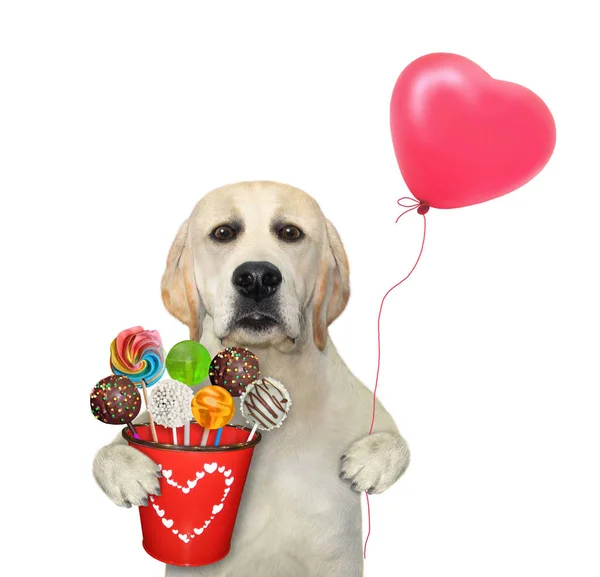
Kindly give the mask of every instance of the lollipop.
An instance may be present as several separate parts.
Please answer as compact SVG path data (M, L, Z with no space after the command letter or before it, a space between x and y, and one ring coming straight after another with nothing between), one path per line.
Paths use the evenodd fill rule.
M192 417L190 406L193 396L193 391L184 384L175 380L166 380L156 385L151 394L148 409L152 414L155 422L161 426L172 428L174 445L177 445L177 428L184 426L188 423Z
M191 404L191 408L193 416L197 423L204 428L204 432L200 446L205 446L211 429L219 429L227 425L234 416L235 408L233 398L229 392L223 388L218 386L208 386L199 390L194 397Z
M281 383L271 378L261 378L250 384L240 399L240 410L244 418L254 427L247 440L250 441L258 428L262 430L270 430L280 427L287 416L292 403L288 392Z
M232 396L239 397L246 389L249 384L258 379L260 375L258 359L252 352L247 349L239 347L231 347L221 351L212 359L209 370L209 377L212 384L216 386L220 386L228 390Z
M208 376L208 369L210 362L210 355L205 347L196 341L187 340L178 343L171 348L166 358L166 368L170 377L188 385L193 386L202 382Z
M93 416L107 424L127 424L134 437L139 438L131 422L136 418L140 411L141 401L137 388L128 377L112 375L101 380L95 385L90 394L90 405Z
M206 348L198 342L190 340L186 340L178 343L172 347L167 355L165 363L167 371L170 377L187 385L192 386L196 385L206 379L210 362L210 355ZM184 444L189 446L190 432L190 423L187 421L184 428Z
M140 325L132 328L121 331L113 341L110 347L111 351L110 362L114 374L127 376L134 382L140 382L147 407L148 401L146 387L155 384L165 372L164 351L159 333L155 331L146 331ZM149 410L149 419L153 440L158 442L151 412Z
M158 331L145 330L140 326L121 331L111 345L111 367L114 373L127 376L134 382L144 382L148 388L159 381L165 371L164 349Z

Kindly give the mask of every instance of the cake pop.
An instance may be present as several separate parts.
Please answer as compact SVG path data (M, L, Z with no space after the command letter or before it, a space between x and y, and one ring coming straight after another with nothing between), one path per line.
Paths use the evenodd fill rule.
M141 400L137 388L128 377L116 375L111 375L97 382L90 394L90 401L91 411L95 418L105 423L117 425L125 423L135 437L139 438L132 424L133 420L138 416L141 406Z
M189 423L192 417L191 409L190 405L193 397L193 391L183 383L170 379L161 382L154 387L151 393L148 409L153 415L154 421L158 424L172 429L174 445L177 445L177 428L184 426Z
M265 431L280 427L287 416L292 403L288 392L281 382L271 378L261 378L250 384L240 399L240 411L244 417L254 427L247 440L250 441L258 428Z
M229 391L232 396L239 397L250 383L258 379L260 375L258 358L250 350L240 347L233 346L222 350L212 359L209 370L209 377L212 385L220 386Z

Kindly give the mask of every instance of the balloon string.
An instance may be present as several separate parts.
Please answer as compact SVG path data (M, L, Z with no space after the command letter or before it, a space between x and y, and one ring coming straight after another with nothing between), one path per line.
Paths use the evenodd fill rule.
M364 559L366 559L366 553L367 545L371 531L370 505L368 492L365 492L367 506L368 526L368 532L365 541L363 555Z
M399 206L407 209L399 215L395 222L398 223L401 217L410 212L416 210L423 218L423 234L421 246L419 253L414 265L406 276L387 291L381 301L378 317L377 326L377 340L378 344L377 363L377 369L373 397L372 417L369 435L371 435L374 427L376 408L376 396L380 372L381 356L381 341L380 324L383 306L387 297L392 291L409 278L417 266L421 258L424 248L427 227L425 214L429 211L429 204L407 197L401 197L397 202ZM365 492L367 503L368 527L368 532L365 540L363 556L366 560L366 555L367 545L371 531L370 506L368 493Z
M395 220L397 224L399 219L405 214L414 210L424 207L420 213L423 217L423 234L421 247L415 263L408 274L404 278L389 289L385 294L381 302L378 316L377 327L378 355L377 353L377 370L373 398L372 419L369 434L372 434L375 419L376 405L376 394L380 372L381 350L381 341L380 324L383 306L387 297L392 291L409 278L417 266L423 253L426 235L426 218L425 214L428 210L428 206L421 203L416 202L416 204L405 211ZM406 199L406 197L398 200L399 206L405 206L400 202Z

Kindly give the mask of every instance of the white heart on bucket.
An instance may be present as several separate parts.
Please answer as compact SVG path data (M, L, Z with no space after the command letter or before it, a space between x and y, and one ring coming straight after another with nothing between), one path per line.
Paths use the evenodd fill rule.
M178 482L171 478L172 474L171 470L168 471L168 476L164 475L165 471L163 471L163 475L168 484L180 490L185 494L187 494L196 487L198 481L205 477L205 472L196 472L194 479L185 481L187 486L179 484ZM209 465L205 463L204 468L212 475L217 469L217 463L213 463ZM232 471L231 470L225 471L223 466L219 472L228 478ZM225 481L229 487L233 481L233 477Z
M218 467L218 463L204 464L204 470L211 475L217 471L223 475L224 483L226 485L220 502L212 506L212 514L210 518L204 521L203 527L197 528L193 528L193 534L178 534L178 529L172 529L172 533L178 536L182 542L188 544L197 535L201 535L210 524L217 514L223 510L225 501L230 491L230 488L234 481L234 477L229 477L233 471L229 470L225 471L225 467ZM204 472L196 472L195 479L186 481L187 487L180 485L170 478L172 475L172 470L161 471L168 484L180 489L185 494L189 494L191 490L197 486L199 481L205 476ZM173 519L165 519L165 510L160 508L155 502L155 497L151 494L149 498L157 515L161 518L162 524L168 529L172 528L174 523ZM158 465L161 469L163 465Z

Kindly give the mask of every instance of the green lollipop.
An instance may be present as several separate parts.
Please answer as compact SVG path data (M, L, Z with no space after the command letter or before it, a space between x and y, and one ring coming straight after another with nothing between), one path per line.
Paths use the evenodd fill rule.
M197 385L207 378L211 361L211 356L205 347L199 343L191 340L187 340L178 343L171 348L166 358L165 363L167 371L171 378L191 386Z

